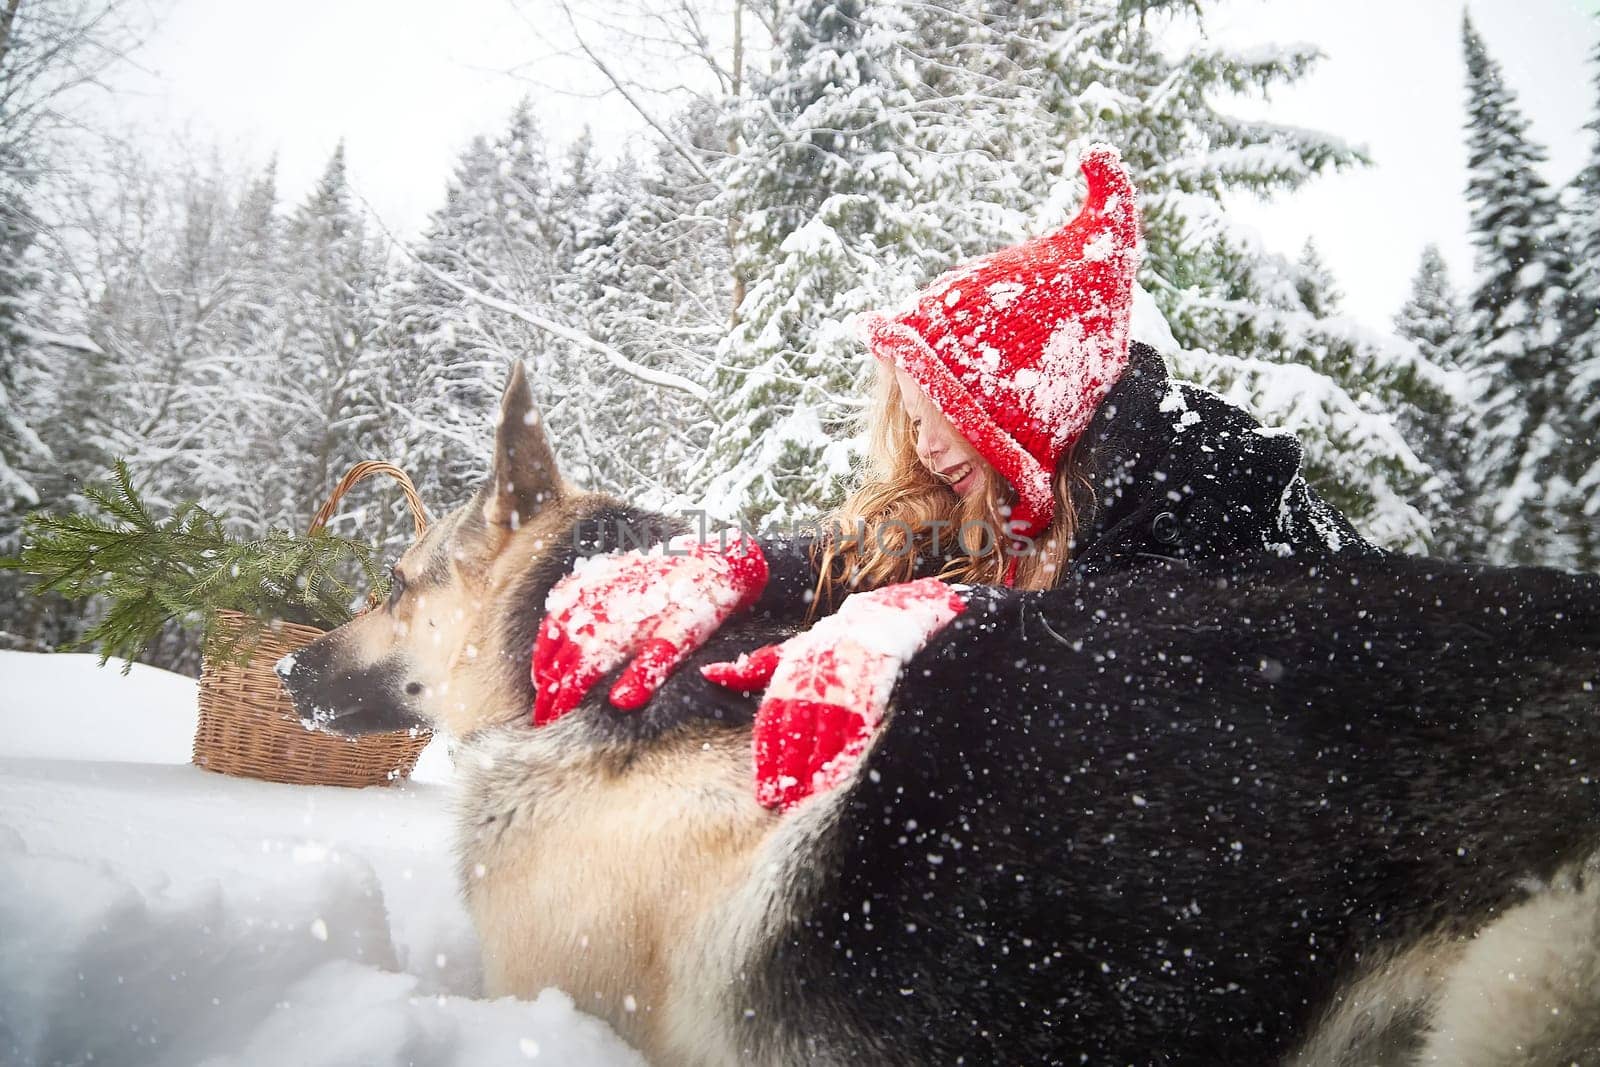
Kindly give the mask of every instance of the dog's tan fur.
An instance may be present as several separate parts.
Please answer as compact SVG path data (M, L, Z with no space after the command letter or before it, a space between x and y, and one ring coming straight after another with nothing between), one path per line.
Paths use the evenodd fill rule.
M1384 954L1363 970L1363 976L1340 989L1311 1038L1287 1063L1287 1067L1405 1067L1416 1062L1417 1048L1429 1022L1432 1006L1448 974L1459 965L1466 943L1460 940L1435 937L1401 950Z
M1459 964L1447 972L1436 995L1420 1063L1459 1064L1470 1067L1510 1064L1558 1064L1573 1067L1600 1067L1600 866L1592 861L1584 869L1567 871L1495 920L1464 945Z
M548 986L563 989L660 1065L850 1060L854 1053L826 1053L790 1033L751 1040L739 1021L745 966L776 935L832 815L827 800L782 821L753 801L748 730L704 724L666 736L644 751L595 738L575 716L537 731L526 729L528 650L504 621L518 613L518 582L570 529L586 498L563 483L518 366L505 393L490 487L436 525L396 564L405 588L386 605L324 638L344 664L397 661L414 713L453 736L459 777L458 850L464 892L482 945L487 995L532 997ZM1600 885L1591 869L1548 886L1466 938L1436 937L1398 948L1355 972L1314 1033L1286 1063L1295 1067L1422 1064L1600 1064Z
M1386 955L1339 991L1312 1037L1288 1063L1288 1067L1407 1067L1425 1064L1483 1067L1538 1065L1545 1067L1600 1067L1600 867L1593 858L1583 866L1567 870L1549 884L1530 886L1530 897L1475 930L1457 937L1433 937Z
M678 1001L703 1004L704 991L696 989L698 931L738 884L749 880L756 850L777 819L753 800L748 730L707 728L667 739L644 756L592 744L574 718L537 731L526 730L528 650L507 643L519 580L565 536L586 498L563 483L518 367L506 391L490 489L434 525L394 565L402 589L389 603L328 635L339 663L371 664L398 656L418 714L454 739L453 756L460 779L457 851L464 893L482 945L486 995L532 998L545 988L559 987L659 1064L739 1061L739 1054L682 1022L696 1013Z
M642 758L626 760L588 743L577 723L568 720L533 733L523 729L486 731L467 744L461 756L463 783L460 859L468 903L483 942L486 982L490 992L531 997L546 986L560 987L658 1062L704 1062L682 1056L669 1038L669 1020L683 1016L675 998L691 993L697 982L690 959L698 928L751 873L752 857L775 821L752 797L747 733L729 729L673 739Z

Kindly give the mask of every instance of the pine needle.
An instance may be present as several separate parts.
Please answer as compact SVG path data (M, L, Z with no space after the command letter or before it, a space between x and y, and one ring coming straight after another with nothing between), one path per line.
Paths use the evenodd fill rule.
M157 517L142 498L125 463L118 461L108 485L85 488L90 511L57 515L37 511L26 519L22 550L14 557L0 558L0 568L35 575L34 594L55 593L71 599L102 598L105 614L72 647L98 646L102 664L115 655L131 663L171 622L204 632L207 656L237 656L260 629L224 638L217 623L219 610L239 611L264 626L280 620L331 629L350 619L358 595L344 576L358 571L379 597L387 593L387 580L369 545L323 532L302 536L274 529L264 537L243 541L227 536L223 519L195 502L180 503L165 519Z

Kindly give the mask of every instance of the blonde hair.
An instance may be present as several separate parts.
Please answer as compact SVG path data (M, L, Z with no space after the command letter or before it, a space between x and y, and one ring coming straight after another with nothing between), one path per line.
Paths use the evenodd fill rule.
M986 474L982 491L958 499L947 485L920 462L915 451L916 434L902 406L899 384L891 367L879 361L874 398L866 414L867 464L863 481L824 524L826 532L812 547L819 573L811 614L857 589L870 589L912 579L919 553L955 552L938 577L975 584L1003 585L1012 557L1002 530L1015 493L987 461L981 461ZM1055 506L1051 523L1016 560L1015 589L1040 590L1054 587L1064 578L1074 549L1079 519L1075 496L1087 498L1090 488L1074 443L1058 464L1053 478Z

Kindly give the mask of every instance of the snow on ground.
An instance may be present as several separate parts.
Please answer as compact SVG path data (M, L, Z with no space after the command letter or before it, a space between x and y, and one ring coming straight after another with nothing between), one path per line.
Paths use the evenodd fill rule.
M94 656L0 652L0 985L0 1064L339 1065L641 1064L641 1060L597 1020L577 1012L567 996L549 989L534 1002L481 999L477 942L456 890L450 846L447 754L430 745L411 783L359 790L281 785L216 775L188 765L195 715L194 681L137 664L125 677L116 661L99 670Z

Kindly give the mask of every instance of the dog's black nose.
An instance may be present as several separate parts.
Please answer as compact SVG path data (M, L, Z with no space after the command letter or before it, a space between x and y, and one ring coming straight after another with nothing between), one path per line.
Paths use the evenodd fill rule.
M303 648L283 656L274 664L273 669L285 691L298 702L305 693L315 688L322 673L321 667L322 659L314 649Z

